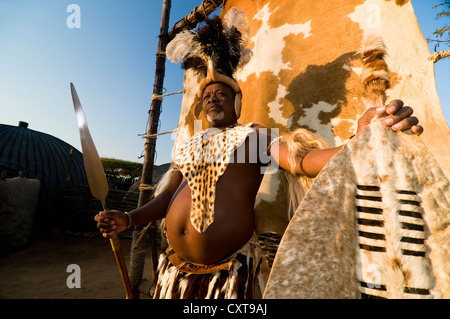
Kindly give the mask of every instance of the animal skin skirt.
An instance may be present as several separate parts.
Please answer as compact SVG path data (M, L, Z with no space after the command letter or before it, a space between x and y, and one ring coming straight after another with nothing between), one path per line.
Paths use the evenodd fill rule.
M240 250L225 260L219 263L211 265L201 265L188 262L179 257L171 247L167 248L166 252L160 255L158 269L158 280L154 295L154 299L249 299L260 298L262 294L261 287L264 288L265 280L258 275L262 259L261 248L258 242L252 238L249 242L244 245Z

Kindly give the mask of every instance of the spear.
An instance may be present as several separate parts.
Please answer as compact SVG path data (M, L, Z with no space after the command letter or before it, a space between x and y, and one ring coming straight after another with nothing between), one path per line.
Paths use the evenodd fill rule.
M104 169L89 131L85 116L79 99L76 91L74 85L70 82L71 93L78 124L85 168L91 193L97 199L101 201L104 211L107 211L106 198L109 191L109 188ZM133 292L130 282L118 235L114 233L110 240L111 245L116 259L126 294L126 299L134 299Z

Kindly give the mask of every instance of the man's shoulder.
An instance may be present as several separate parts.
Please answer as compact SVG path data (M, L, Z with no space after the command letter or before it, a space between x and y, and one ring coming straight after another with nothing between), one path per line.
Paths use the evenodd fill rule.
M247 127L249 127L255 129L257 131L258 131L262 128L266 128L258 123L254 122L251 122L244 125Z
M259 134L257 135L262 135L270 137L277 137L278 135L278 129L274 129L268 128L258 123L250 123L253 125L249 126L251 125L248 126L252 128Z

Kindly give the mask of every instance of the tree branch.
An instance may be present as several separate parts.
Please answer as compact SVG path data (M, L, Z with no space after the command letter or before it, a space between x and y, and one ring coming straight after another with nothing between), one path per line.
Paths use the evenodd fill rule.
M446 0L444 0L443 3L437 4L432 7L434 9L440 6L450 5L450 1Z
M432 42L445 43L450 42L450 40L443 40L431 39L427 39L427 41Z
M450 57L450 50L445 50L447 51L439 51L432 54L429 58L433 63L435 63L440 60L445 58Z

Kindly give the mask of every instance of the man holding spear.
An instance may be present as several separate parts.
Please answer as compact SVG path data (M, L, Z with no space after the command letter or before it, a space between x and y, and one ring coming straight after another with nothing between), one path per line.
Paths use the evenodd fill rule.
M317 149L317 137L305 132L305 141L294 155L283 142L276 141L269 131L256 124L241 125L237 123L240 114L242 94L238 84L232 77L235 70L248 53L245 49L245 15L236 10L230 10L222 22L218 17L206 20L206 25L195 32L181 32L167 47L168 57L182 62L184 68L194 68L202 78L198 91L199 104L209 124L208 129L177 145L174 161L175 166L168 183L159 195L145 205L127 213L115 210L99 213L95 218L104 237L108 238L130 227L165 218L165 230L170 246L160 259L158 281L154 298L254 298L260 296L265 282L258 282L258 271L262 266L261 249L255 237L255 198L268 163L263 155L271 155L276 165L297 175L316 176L325 165L342 147ZM357 133L363 131L375 116L386 115L385 124L396 131L411 129L415 134L421 134L423 130L416 117L411 117L412 109L397 99L385 106L369 109L359 120Z

